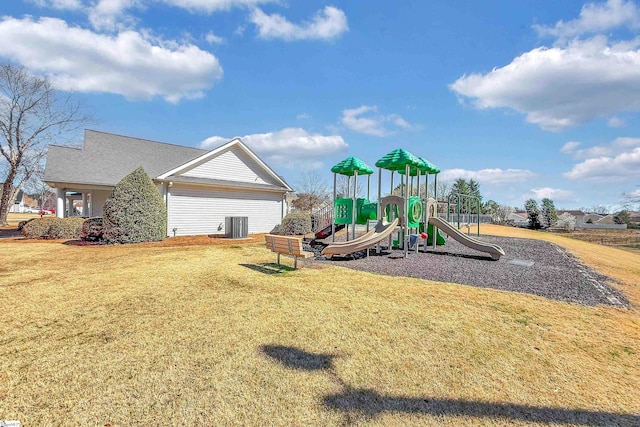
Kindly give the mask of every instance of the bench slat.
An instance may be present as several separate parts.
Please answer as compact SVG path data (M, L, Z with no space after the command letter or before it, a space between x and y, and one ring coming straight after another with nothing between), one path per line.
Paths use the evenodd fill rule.
M309 258L316 255L312 252L303 251L302 238L296 237L272 235L265 235L266 247L272 251L280 254L293 256L295 260L297 257L304 258Z

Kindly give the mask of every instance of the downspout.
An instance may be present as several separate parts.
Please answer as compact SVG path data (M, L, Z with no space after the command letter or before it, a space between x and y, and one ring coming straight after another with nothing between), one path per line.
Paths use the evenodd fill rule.
M166 184L165 182L166 193L165 191L166 203L167 225L167 236L171 236L170 232L171 228L170 204L170 188L173 184L173 182L167 182Z

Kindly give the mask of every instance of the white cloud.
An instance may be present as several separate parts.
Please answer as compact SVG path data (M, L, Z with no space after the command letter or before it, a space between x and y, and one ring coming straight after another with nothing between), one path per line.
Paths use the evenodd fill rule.
M480 109L497 108L510 108L525 114L527 121L548 130L556 130L580 124L596 118L610 117L621 111L640 111L640 39L610 44L605 37L598 36L586 41L575 40L565 47L536 48L516 58L509 64L485 74L465 75L449 86L463 101L469 99L475 107Z
M640 11L633 1L617 0L609 0L605 3L587 3L582 7L579 18L565 22L561 20L556 23L553 27L538 25L533 26L540 35L561 38L573 37L589 33L602 33L617 28L625 28L636 29L640 27Z
M440 175L441 179L451 181L460 178L467 180L472 179L482 184L494 184L498 185L503 184L507 184L526 181L536 176L536 174L528 170L518 169L503 169L495 168L493 169L486 169L475 171L460 169L448 169L443 171Z
M636 180L640 177L640 146L618 154L588 158L582 162L575 165L570 171L563 174L563 176L569 179L596 182L622 182Z
M577 159L586 159L607 156L616 156L620 154L623 154L636 147L640 147L640 138L621 137L617 138L609 144L596 146L579 150L574 149L565 153L570 154Z
M241 136L242 141L268 163L291 168L300 168L300 161L316 169L320 164L317 159L347 151L348 145L340 135L331 135L311 134L300 128L286 128L279 131ZM231 138L213 136L201 142L200 147L206 149L211 149L229 141Z
M30 18L18 19L6 17L0 23L0 56L11 58L32 71L46 73L59 89L86 92L116 93L131 99L146 99L159 96L170 102L203 96L203 91L209 88L222 77L223 71L215 56L192 45L168 41L155 44L140 33L132 31L122 32L115 36L100 35L84 29L69 26L62 20L47 17L35 22Z
M566 143L565 143L561 149L560 151L563 153L568 154L574 153L576 148L581 145L581 143L576 141L570 141Z
M98 30L105 30L110 31L121 30L134 27L136 20L131 15L126 13L127 10L134 7L142 7L144 0L99 0L97 3L88 9L88 16L92 26Z
M563 174L567 178L574 180L579 180L599 182L616 182L629 181L635 179L640 176L640 138L620 137L608 144L596 146L580 150L575 150L569 153L575 158L584 160L574 166L571 170Z
M40 7L47 7L57 9L77 10L83 7L82 0L30 0L30 2Z
M614 116L615 117L611 117L608 121L608 126L614 128L620 128L625 126L626 125L625 121L619 118Z
M341 123L351 130L362 133L375 136L386 136L392 133L386 125L390 124L396 127L406 129L412 129L412 126L397 114L384 115L370 114L371 113L377 113L377 106L371 106L363 105L354 109L347 109L343 110L343 114L341 119ZM367 118L362 116L368 114Z
M87 13L89 21L94 29L108 31L119 31L134 28L137 20L129 11L133 8L146 8L158 3L163 3L170 6L184 9L194 13L211 13L230 10L234 8L251 8L261 4L278 2L278 0L28 0L39 6L61 9L83 10Z
M577 200L573 192L568 190L552 188L548 187L543 187L541 188L535 188L530 190L525 196L525 198L532 198L538 200L548 198L556 202L560 201L567 202L572 202Z
M216 35L212 32L210 32L206 34L205 38L208 43L213 44L223 44L225 39L221 37Z
M258 36L265 39L280 39L288 41L316 39L320 40L335 39L348 30L347 18L344 12L337 8L330 6L326 6L323 10L318 12L311 21L303 23L302 25L293 24L281 15L277 14L268 15L258 8L254 8L250 16L250 21L258 27Z
M259 4L273 3L279 0L160 0L169 5L181 8L194 12L202 12L211 13L221 11L227 11L233 8L244 7L251 7L256 6Z
M305 112L298 114L297 113L296 119L299 120L306 120L311 118L311 116L307 113L303 113Z

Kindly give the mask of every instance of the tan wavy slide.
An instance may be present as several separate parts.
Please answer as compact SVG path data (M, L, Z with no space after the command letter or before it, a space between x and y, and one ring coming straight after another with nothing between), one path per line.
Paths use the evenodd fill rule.
M322 254L328 258L334 255L343 255L352 253L367 249L373 246L387 237L393 232L398 224L398 217L390 223L379 221L374 229L369 231L368 233L351 241L333 243L323 249Z
M501 256L505 255L504 250L499 246L481 241L461 233L457 228L441 218L430 217L429 222L439 229L441 230L458 242L472 249L490 254L493 260L499 260Z

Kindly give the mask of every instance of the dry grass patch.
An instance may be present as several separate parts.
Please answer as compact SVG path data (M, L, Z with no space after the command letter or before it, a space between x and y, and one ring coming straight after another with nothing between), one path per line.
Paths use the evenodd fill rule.
M636 312L605 307L592 308L552 301L533 296L411 279L386 277L335 267L290 269L273 266L275 256L260 244L204 245L171 246L167 244L82 247L47 243L0 242L0 304L10 311L0 324L0 419L20 419L24 425L68 424L123 425L321 425L363 423L378 425L434 424L449 425L493 425L565 423L634 425L640 421L639 383L640 321Z
M25 213L8 213L7 217L7 221L8 225L0 227L0 229L4 229L15 228L18 226L19 222L24 221L35 218L40 218L39 214Z

